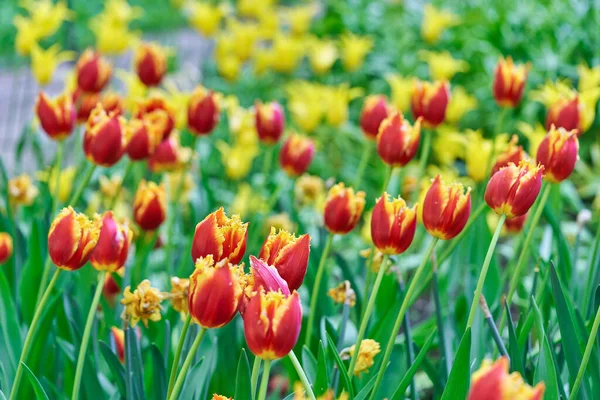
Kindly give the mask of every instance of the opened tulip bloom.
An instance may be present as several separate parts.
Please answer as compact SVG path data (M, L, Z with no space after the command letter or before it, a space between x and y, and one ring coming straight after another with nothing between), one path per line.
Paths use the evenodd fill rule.
M456 182L446 185L439 174L433 181L426 194L423 203L423 213L422 211L423 223L427 231L433 236L439 239L446 240L454 238L462 231L466 224L470 215L471 207L471 202L470 187L465 191L464 187L460 182Z
M405 119L401 113L394 112L381 123L377 137L377 151L382 160L388 165L392 167L399 167L404 166L410 162L414 157L418 149L421 135L421 118L417 119L413 126Z
M389 108L385 96L381 95L373 95L367 97L364 102L360 117L360 124L362 131L366 137L372 140L376 138L382 123L389 115Z
M515 107L520 103L527 78L529 65L515 65L511 57L507 57L506 59L502 58L497 63L494 74L493 90L493 94L497 104L503 107Z
M160 84L167 70L167 57L166 50L160 46L154 43L143 43L137 48L134 59L135 70L141 82L148 87L156 86Z
M0 265L5 263L12 256L13 248L13 243L12 238L9 233L4 232L0 232Z
M49 137L55 140L62 140L69 136L73 131L76 121L76 110L71 95L67 93L63 93L51 100L43 91L38 94L35 106L36 114L44 131L48 134Z
M365 193L361 191L355 193L354 189L350 187L346 188L344 183L338 183L329 190L325 203L324 212L324 218L325 226L329 232L336 234L346 234L353 230L359 221L365 206Z
M279 159L281 167L285 170L288 175L295 177L302 175L308 168L315 154L315 144L310 138L295 134L291 134L282 146Z
M429 128L434 128L441 124L445 119L446 111L450 97L449 83L445 81L427 82L416 80L413 87L411 95L411 106L413 117L417 119L422 116L423 124Z
M506 357L502 357L493 363L488 360L484 360L481 366L477 371L473 373L471 387L467 399L468 400L541 400L544 394L545 388L544 382L538 382L535 387L529 386L518 372L509 373L509 361Z
M238 264L242 259L245 252L248 233L248 223L242 223L239 215L235 214L230 218L225 214L223 207L210 214L202 221L196 225L191 251L193 260L203 257L212 256L216 262L227 259L233 264Z
M113 113L109 114L99 104L92 112L86 124L86 128L83 143L83 148L87 159L94 164L100 166L109 167L117 163L121 158L125 151L127 143L125 119Z
M79 58L75 67L75 73L77 80L77 85L80 90L87 93L98 93L104 89L110 80L112 73L112 66L97 52L90 49L86 49Z
M218 123L220 118L220 106L215 93L207 90L203 86L198 86L192 93L189 102L187 111L188 129L195 135L205 135L209 134L214 130Z
M144 101L138 104L134 113L134 117L139 118L145 117L159 111L166 113L167 121L163 128L162 139L166 139L171 133L176 126L177 112L172 105L168 103L166 99L160 96L151 96Z
M255 124L259 139L263 143L271 145L278 142L282 135L285 127L285 117L283 109L279 103L275 102L264 104L258 101L255 105L256 110L255 115Z
M163 185L160 186L153 182L147 182L143 179L139 184L135 195L133 209L134 219L138 226L145 231L154 231L165 221L167 207L165 190Z
M124 224L117 222L114 217L112 211L107 211L102 218L101 228L96 246L90 258L90 262L95 269L102 271L115 272L123 266L126 262L129 248L132 238L132 232L126 223Z
M537 150L536 159L544 168L544 178L548 181L554 183L561 182L569 177L573 171L578 158L579 142L577 135L577 130L568 131L563 128L555 128L553 125L550 130L540 144Z
M416 206L409 208L404 200L399 197L390 201L389 195L385 192L377 201L372 213L371 222L371 236L374 244L377 249L385 254L393 255L403 253L411 244L415 234L417 218L416 213Z

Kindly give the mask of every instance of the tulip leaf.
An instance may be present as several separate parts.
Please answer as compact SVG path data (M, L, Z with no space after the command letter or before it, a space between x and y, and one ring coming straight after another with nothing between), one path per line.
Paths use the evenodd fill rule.
M535 369L533 382L536 383L542 381L545 383L546 388L544 398L547 400L559 400L559 393L557 373L552 356L552 351L544 329L543 320L542 315L534 298L532 305L533 304L534 321L539 335L540 343L540 350L537 365Z
M329 387L329 375L327 367L327 361L324 348L322 342L319 342L318 350L317 373L316 378L313 385L314 391L315 396L323 396Z
M152 388L154 397L158 399L164 399L166 395L167 391L166 371L164 362L164 358L160 350L156 345L157 344L152 343L151 348L153 371Z
M2 362L7 370L7 374L12 377L18 361L19 353L21 346L21 339L17 314L11 291L3 270L0 269L0 342L4 350L0 354L0 362Z
M316 359L308 347L305 345L302 349L302 364L307 377L311 383L315 382L317 371L316 373L317 367L317 361Z
M462 337L449 376L448 381L441 398L442 400L461 399L466 399L467 397L470 385L470 361L471 339L471 327L467 328Z
M244 348L242 348L240 354L237 370L236 376L236 380L235 399L252 399L251 380L251 373L248 358L246 352Z
M0 400L6 400L6 397L3 391L0 388Z
M37 377L35 375L25 363L21 363L23 366L25 372L34 390L36 397L37 400L44 399L48 400L49 399L45 391Z
M509 338L508 351L510 358L510 366L512 371L517 371L523 376L525 376L523 363L522 352L519 346L516 335L514 325L510 311L508 303L505 303L505 311L507 316L508 336Z
M429 349L433 343L435 338L436 330L434 329L429 336L406 373L395 390L390 400L399 400L403 399L406 391L424 358L425 358Z
M140 346L135 329L130 327L125 327L125 354L127 393L127 398L132 398L141 399L145 398L143 382L143 365L141 357Z
M567 283L573 269L570 251L569 252L569 247L563 234L558 220L548 204L546 204L543 211L544 218L547 220L551 227L558 247L560 274L562 279Z
M354 399L355 400L363 400L367 399L367 398L375 384L377 378L377 374L374 374L364 387L359 392Z
M119 360L117 356L104 341L100 341L99 346L101 352L108 366L112 373L113 380L122 396L124 397L126 396L125 373L125 369Z
M28 243L27 250L28 257L21 273L19 286L21 311L24 321L30 323L34 313L39 289L40 281L44 266L44 258L41 254L45 254L43 235L42 223L39 219L35 219L31 224L31 230Z
M179 396L179 399L193 399L196 390L203 390L198 383L202 380L201 369L202 366L205 362L205 357L202 357L189 371L185 379L183 387Z
M334 342L329 334L327 334L328 349L333 356L336 364L340 372L340 374L343 380L345 389L348 394L350 399L354 399L354 389L350 377L346 368L338 353L336 346Z

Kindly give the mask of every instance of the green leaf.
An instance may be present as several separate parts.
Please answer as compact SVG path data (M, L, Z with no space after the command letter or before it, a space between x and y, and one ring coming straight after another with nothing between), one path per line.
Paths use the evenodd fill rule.
M316 374L317 366L317 361L316 359L308 347L305 344L302 349L302 364L305 372L310 382L315 382L316 377L317 373Z
M508 351L510 358L510 364L511 370L519 372L522 376L526 376L524 370L522 352L520 348L518 343L514 326L508 303L505 302L505 311L507 316L508 326L508 336L509 338Z
M236 380L235 399L252 399L251 380L251 373L248 358L246 352L244 348L242 348L241 351L237 369Z
M336 364L340 372L340 374L343 380L346 391L351 399L355 398L354 397L354 389L346 368L338 353L336 346L329 334L327 334L328 349L333 356Z
M470 360L471 338L471 328L467 328L462 337L460 342L452 368L449 375L448 382L440 399L444 400L463 399L467 398L470 385Z
M17 314L8 281L0 268L0 342L2 345L3 351L0 352L0 361L5 366L7 375L12 379L18 360L19 354L21 347L21 338Z
M327 390L329 386L329 376L327 366L327 361L324 349L322 342L319 342L318 350L318 354L317 371L316 379L313 386L315 396L320 396L324 395Z
M125 330L125 360L126 368L127 398L132 398L141 399L145 398L143 379L144 374L143 369L143 363L141 356L138 339L134 328L127 327Z
M160 350L156 345L152 342L151 349L153 368L153 379L152 383L153 393L154 397L161 400L165 398L167 391L166 371L164 362L164 358Z
M405 374L398 386L395 390L390 400L399 400L403 399L405 394L406 390L410 384L412 379L416 373L421 363L426 356L429 349L433 343L436 335L436 330L434 329L429 336L408 370Z
M25 363L21 363L23 366L25 371L34 390L36 397L37 400L44 399L48 400L49 399L44 389L38 379L35 375Z
M546 388L544 396L545 400L559 400L558 379L552 356L552 350L550 346L544 328L542 315L534 298L533 300L533 309L535 317L534 320L538 334L539 332L541 346L538 361L534 375L534 384L543 381L545 384Z
M107 344L102 341L99 342L100 351L108 365L109 369L111 370L113 379L122 397L126 397L125 370L123 366L120 362L117 356L110 348Z
M205 359L203 356L191 369L185 379L183 387L179 396L179 399L190 399L194 398L194 394L197 389L201 389L195 384L202 379L201 370L202 365L204 364Z
M356 396L353 400L365 400L374 386L377 378L377 374L374 374L372 377Z

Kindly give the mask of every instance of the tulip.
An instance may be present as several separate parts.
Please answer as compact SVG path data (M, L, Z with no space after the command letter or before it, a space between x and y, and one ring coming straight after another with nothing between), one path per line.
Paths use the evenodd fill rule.
M148 166L151 171L157 173L167 171L172 172L186 163L191 156L189 149L180 147L178 137L170 136L161 142L150 157L148 161Z
M117 163L123 155L127 144L126 137L126 127L124 118L114 114L107 114L100 104L92 112L86 124L86 128L83 143L83 148L87 159L94 164L102 166L109 167Z
M544 168L545 178L549 181L555 183L561 182L569 177L573 171L578 158L579 143L577 135L577 130L568 131L563 128L555 128L553 125L547 135L545 136L537 150L536 159Z
M198 86L193 92L190 99L187 111L188 125L190 131L195 135L206 135L211 133L219 122L220 116L220 107L215 94L211 91L207 91L204 87Z
M125 363L125 343L124 332L122 329L113 326L111 329L111 336L114 343L115 349L117 353L118 358L121 363Z
M325 204L324 213L324 220L326 228L332 233L337 234L347 234L356 226L362 214L365 204L365 193L361 191L355 193L351 187L345 188L344 183L338 183L331 188L328 193Z
M75 74L77 78L77 85L80 90L87 93L100 93L107 84L112 74L112 68L108 62L97 52L90 49L86 49L79 58L75 67Z
M27 174L23 174L9 180L8 185L8 189L9 201L11 205L23 205L27 206L32 205L39 192L39 191Z
M445 30L448 28L459 24L460 20L458 16L448 11L437 8L431 4L426 4L424 8L424 13L421 28L421 34L425 41L431 44L435 43L440 40Z
M508 219L505 220L504 225L508 233L516 234L521 232L523 229L528 214L527 213L520 216Z
M306 272L308 264L310 251L310 236L306 234L296 237L295 235L283 230L277 231L273 226L269 235L263 244L259 254L259 258L268 264L275 267L280 275L287 283L290 290L297 290L303 282Z
M92 112L101 101L100 93L89 92L84 92L78 89L73 93L73 101L75 105L76 109L77 123L82 124L86 123L90 116ZM105 110L107 113L109 112Z
M112 113L118 115L122 115L125 107L123 98L118 95L117 93L113 92L108 92L103 94L100 101L104 110L108 113Z
M378 200L373 210L371 221L371 236L374 244L377 249L385 254L394 255L403 253L411 244L415 234L417 218L416 207L408 208L406 202L400 197L391 201L388 194L384 193Z
M144 43L137 48L134 59L135 70L141 82L148 87L157 86L161 83L163 77L167 71L167 57L165 49L158 45L153 43Z
M113 211L107 211L102 218L102 223L97 243L95 248L90 258L90 262L95 269L103 271L115 272L125 265L132 238L132 233L127 224L121 224L114 220Z
M433 83L416 80L411 93L411 108L415 120L422 116L424 125L429 128L435 128L444 121L447 107L450 97L449 85L447 81L437 81Z
M515 134L509 143L507 149L503 153L499 154L493 167L491 173L492 176L502 168L506 166L510 163L517 164L522 160L526 159L527 155L521 146L516 145L518 138Z
M433 236L439 239L446 240L452 239L460 233L466 224L470 214L471 208L471 201L470 188L465 191L463 185L458 182L446 185L439 174L433 181L425 196L423 203L423 214L422 212L423 223L427 231Z
M549 130L554 126L558 128L563 128L568 131L577 130L580 136L583 132L582 122L583 118L582 116L584 105L580 100L579 96L576 96L571 99L559 99L549 107L546 122L546 129Z
M284 357L292 350L296 343L300 332L302 321L302 308L298 294L295 290L291 295L286 296L279 292L267 292L261 291L251 298L247 306L243 317L244 321L244 333L249 349L258 357L265 360L272 360Z
M496 65L493 86L493 95L498 105L502 107L516 107L521 100L529 69L529 65L515 65L511 57L501 58Z
M176 118L177 112L163 97L157 96L153 96L138 104L134 113L134 117L141 118L160 110L166 113L167 117L167 122L163 128L162 139L167 138L173 130L176 124Z
M388 105L385 96L381 95L373 95L367 97L364 102L360 117L360 125L363 132L368 139L374 139L376 138L382 123L388 116Z
M256 110L255 115L255 124L259 139L266 144L273 144L278 142L283 133L285 125L285 117L283 109L279 103L273 102L267 104L263 104L258 100L255 105Z
M245 285L243 266L233 265L226 259L216 262L211 254L196 260L195 269L190 277L189 300L189 311L192 318L196 323L205 328L216 328L224 326L231 321L238 311L242 301Z
M138 118L131 119L127 127L129 140L126 151L131 160L137 161L146 159L154 153L161 142L164 125L167 121L166 113L158 111L149 116L140 119ZM153 121L157 117L162 117L163 122Z
M80 268L87 263L97 243L100 229L97 221L93 221L83 214L77 213L69 206L61 211L54 220L51 225L48 236L48 251L51 259L58 268L72 271Z
M418 119L412 127L404 118L401 113L394 112L382 122L377 137L377 150L383 162L393 167L406 166L415 156L419 146L421 134L421 118Z
M154 231L165 221L167 207L165 190L162 184L160 186L153 182L147 182L143 179L139 184L134 200L133 210L135 222L145 231Z
M268 265L265 261L250 255L251 277L248 283L251 284L252 292L257 292L261 290L267 291L280 292L286 296L290 294L290 289L286 280L282 278L278 271L274 266ZM240 309L242 315L245 309L245 306Z
M373 39L369 37L363 37L355 35L351 33L345 33L340 37L341 47L341 54L340 56L344 70L352 72L357 71L363 64L366 56L372 48L374 43Z
M315 154L315 147L314 143L310 138L292 133L284 143L281 149L279 160L282 168L289 176L296 177L302 175L308 168Z
M233 264L238 264L243 258L246 248L248 223L242 223L239 215L235 214L230 218L225 214L223 206L216 211L210 214L202 221L196 225L191 251L193 260L211 255L217 263L227 258Z
M511 163L508 166L501 169L492 176L487 185L484 198L489 207L499 215L505 215L508 219L520 216L526 214L537 198L541 188L544 167L540 165L536 166L528 161L521 161L518 165Z
M13 249L13 243L12 238L9 233L4 232L0 232L0 264L3 264L9 260L12 255Z
M492 364L489 360L484 360L479 370L473 373L471 387L468 395L467 400L517 399L522 400L542 400L545 389L545 382L540 382L534 387L529 386L523 379L520 374L516 372L509 374L509 361L506 357L502 357Z
M63 93L54 99L50 99L43 91L38 94L35 106L37 116L44 131L54 140L61 140L69 136L72 132L75 125L76 117L76 110L73 103L72 98L69 94Z

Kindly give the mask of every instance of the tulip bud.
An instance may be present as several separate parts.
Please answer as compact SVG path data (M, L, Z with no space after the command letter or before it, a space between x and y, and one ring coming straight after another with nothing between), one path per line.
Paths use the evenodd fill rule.
M176 111L163 97L157 96L153 96L138 104L133 116L136 118L141 118L160 110L166 113L167 117L167 121L163 128L162 139L166 138L170 135L176 124Z
M13 245L12 238L9 233L4 232L0 232L0 265L4 263L9 260L12 255L13 249Z
M388 194L384 193L377 201L372 213L371 222L371 236L374 244L377 249L386 254L395 255L403 253L411 244L415 234L417 218L416 207L408 208L406 202L400 197L391 201Z
M285 125L285 117L283 109L279 103L275 102L264 104L259 101L257 101L255 105L256 110L255 115L255 125L260 141L266 144L273 144L278 142L283 133Z
M560 99L550 106L548 112L546 120L546 129L549 130L554 126L558 128L563 128L568 131L577 130L577 134L580 135L583 133L582 126L582 113L584 105L580 100L578 96L571 99Z
M512 218L523 215L528 211L535 201L540 191L542 182L542 175L544 168L542 165L536 166L528 161L521 161L518 165L510 163L507 167L502 168L492 176L487 185L484 198L489 207L499 215L505 214L507 218Z
M375 139L379 131L381 123L388 117L388 107L385 96L381 95L373 95L367 97L364 102L360 117L360 125L365 136L369 139Z
M331 188L328 193L325 204L324 213L324 220L326 228L332 233L339 234L347 234L356 226L359 221L365 206L365 193L361 191L355 193L352 188L345 188L344 183L338 183Z
M528 214L527 213L520 216L508 219L505 220L505 224L504 225L508 233L516 234L521 232L522 231Z
M51 225L48 236L48 250L50 257L55 265L59 268L67 270L77 270L87 263L97 243L100 229L97 221L93 221L83 214L77 213L70 206L63 209L54 220Z
M300 333L302 321L302 309L298 293L294 291L291 295L286 296L279 292L268 292L260 291L250 299L243 315L244 323L244 334L249 348L257 357L267 360L272 360L284 357L293 349Z
M195 269L190 277L189 300L189 312L196 323L205 328L216 328L224 326L231 321L238 311L244 294L245 282L243 266L233 265L226 258L215 263L213 256L210 255L196 259Z
M88 48L80 57L77 62L75 69L75 74L77 78L77 84L78 88L87 93L99 93L107 84L112 74L112 68L109 63L96 52Z
M155 173L168 171L171 172L184 165L190 159L192 155L189 149L180 147L178 138L174 136L170 136L161 142L150 157L148 161L148 165L150 170Z
M142 180L139 184L137 191L135 195L133 209L135 222L145 231L154 231L165 221L167 206L164 185L159 186L155 183Z
M471 202L470 187L465 191L463 186L460 182L455 182L449 185L445 184L440 175L437 175L426 194L423 203L423 214L422 212L423 223L427 231L434 237L444 240L448 240L453 238L461 232L466 224L470 214L471 208Z
M524 151L522 147L517 145L518 137L514 134L506 150L498 156L494 165L491 172L491 175L495 174L497 171L506 166L510 163L517 164L522 160L526 159L527 155Z
M165 49L153 43L144 43L139 46L135 54L135 59L134 63L136 72L138 77L143 84L149 87L159 85L167 71L167 57Z
M88 92L84 92L78 89L73 93L73 101L75 105L76 111L76 119L78 124L82 124L86 123L90 116L92 112L100 102L100 93Z
M307 170L315 154L315 146L313 141L307 137L295 134L291 134L284 143L281 149L280 156L280 164L287 174L293 177L301 176Z
M422 117L424 125L430 128L434 128L441 124L445 118L446 110L450 96L449 84L445 81L437 81L433 83L419 81L417 80L413 86L411 97L411 107L414 119Z
M36 113L42 127L49 137L55 140L62 140L71 134L75 125L76 119L76 112L71 95L63 93L54 99L50 99L43 91L38 94L35 106Z
M92 112L86 124L86 129L83 142L83 149L87 159L94 164L102 166L109 167L117 163L123 155L127 144L125 119L114 114L107 114L100 104Z
M187 113L189 130L195 135L206 135L211 133L219 122L220 116L220 108L216 96L212 91L207 91L203 86L198 86L193 92L190 98Z
M114 342L114 346L118 357L120 362L123 363L125 362L125 343L124 332L122 329L113 326L111 329L111 337Z
M513 399L524 400L542 400L545 389L545 382L540 382L534 387L529 386L523 379L520 374L516 372L509 374L509 361L506 357L502 357L493 363L488 360L484 360L479 370L473 373L471 385L467 400Z
M569 177L574 170L578 157L579 144L577 134L577 130L568 131L563 128L555 128L553 125L540 144L537 150L536 160L544 167L545 178L549 181L555 183L561 182Z
M235 214L230 218L225 214L223 206L216 211L210 214L202 221L196 225L192 246L192 258L193 260L210 255L218 262L224 259L228 258L232 264L238 264L243 258L246 248L248 223L242 223L239 215Z
M248 283L252 285L250 288L253 292L257 292L261 290L267 291L280 292L285 295L289 295L291 293L287 282L281 276L275 267L267 264L264 260L258 259L254 256L250 256L251 274L251 279ZM239 310L243 313L243 309Z
M401 113L394 112L382 122L377 137L377 150L383 162L393 167L406 166L414 157L419 147L421 132L420 133L421 118L417 119L413 127L403 117Z
M305 234L297 238L295 235L283 230L277 232L275 228L271 227L270 234L264 242L260 251L259 258L268 264L275 267L281 277L285 280L292 291L298 289L302 283L305 276L308 264L310 251L310 236Z
M160 111L151 114L141 119L135 118L130 121L127 127L129 140L126 150L131 160L137 161L146 159L154 153L161 142L164 125L167 121L166 113ZM161 118L163 122L155 121L157 118Z
M493 86L493 94L498 105L502 107L516 107L521 100L529 69L529 65L515 65L511 57L501 58L496 65Z
M103 271L115 272L124 265L127 259L128 252L132 237L132 233L127 224L120 224L115 221L112 211L107 211L102 218L102 223L97 243L95 248L90 258L90 262L95 269Z

